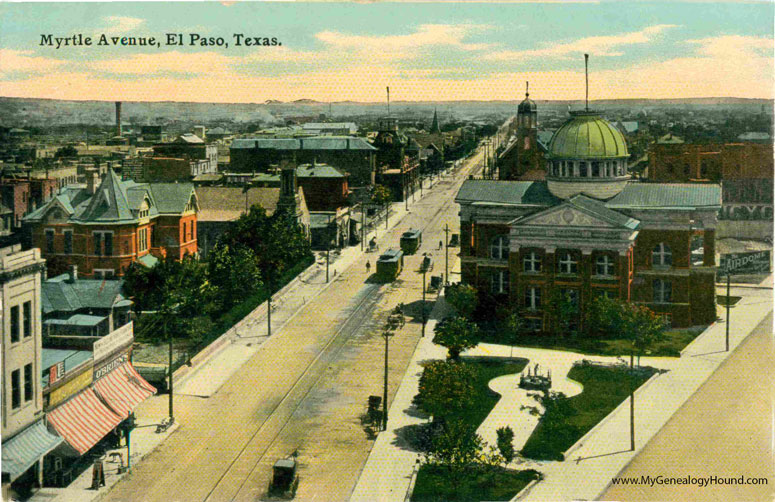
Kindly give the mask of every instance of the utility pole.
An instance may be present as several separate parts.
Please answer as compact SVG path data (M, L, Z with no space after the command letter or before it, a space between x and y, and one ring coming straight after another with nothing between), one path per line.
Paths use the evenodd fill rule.
M362 220L361 224L362 228L361 234L362 232L361 245L361 251L364 251L365 231L366 222L365 207L365 198L362 194L361 201L361 216Z
M448 284L448 254L449 232L449 227L446 223L444 228L445 234L445 270L444 281L445 285Z
M166 322L165 323L165 330L167 330L168 340L168 353L169 359L168 364L169 386L169 395L168 399L169 415L169 423L170 425L174 423L173 400L174 391L173 386L173 343L172 334Z
M423 283L423 287L422 310L422 337L426 336L425 335L426 323L426 275L428 268L428 261L429 259L425 253L422 264Z
M631 451L635 451L635 426L634 415L635 411L634 404L634 388L633 381L634 359L634 352L631 352L630 363L630 372L628 380L629 381L630 397L630 447Z
M271 322L272 300L272 296L271 281L269 287L269 293L267 301L267 336L271 336Z
M385 340L384 363L384 371L383 394L383 405L382 428L383 431L387 430L387 416L388 410L387 406L388 396L388 368L389 346L389 340L392 335L391 331L385 330L383 336Z
M328 215L328 220L326 230L326 239L327 243L326 254L326 283L330 282L329 281L329 261L330 263L329 257L331 238L329 234L330 230L330 215Z
M725 346L725 350L728 352L730 349L730 292L730 272L727 268L727 277L726 300L726 327ZM729 264L726 266L729 267Z

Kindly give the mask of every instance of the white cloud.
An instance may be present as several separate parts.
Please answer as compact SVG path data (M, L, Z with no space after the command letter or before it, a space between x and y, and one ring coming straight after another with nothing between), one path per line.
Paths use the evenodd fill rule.
M110 35L116 35L130 33L145 23L144 19L122 16L109 16L102 19L107 23L107 27L97 30L96 33Z
M595 36L578 39L570 42L554 44L538 49L515 51L504 51L494 52L484 57L489 60L512 60L538 58L544 57L549 58L568 58L579 54L588 53L594 56L610 57L623 55L622 48L626 46L636 45L649 43L665 31L672 28L677 28L677 25L663 24L647 27L638 31L615 35Z
M23 51L8 49L0 49L0 74L5 74L13 71L18 72L41 73L51 71L64 64L65 62L61 60L36 56L32 56L33 52L28 50Z

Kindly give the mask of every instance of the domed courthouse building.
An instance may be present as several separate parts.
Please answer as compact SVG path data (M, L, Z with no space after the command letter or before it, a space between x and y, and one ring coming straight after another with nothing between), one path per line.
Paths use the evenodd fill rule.
M647 306L677 328L711 323L716 320L715 271L715 230L721 203L720 185L645 183L630 179L627 166L629 154L623 134L598 114L588 110L571 112L569 120L555 132L545 154L545 181L465 180L455 200L460 205L462 282L474 285L487 300L505 302L518 310L533 332L547 331L552 326L546 306L557 289L577 306L579 322L587 305L600 295ZM537 122L537 106L527 99L518 107L517 120L518 154L533 163ZM692 262L692 240L703 248L703 255Z

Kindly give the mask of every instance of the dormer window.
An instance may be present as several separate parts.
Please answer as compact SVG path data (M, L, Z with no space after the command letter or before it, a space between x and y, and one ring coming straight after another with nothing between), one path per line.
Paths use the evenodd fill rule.
M139 212L139 218L147 218L149 215L149 209L141 209Z

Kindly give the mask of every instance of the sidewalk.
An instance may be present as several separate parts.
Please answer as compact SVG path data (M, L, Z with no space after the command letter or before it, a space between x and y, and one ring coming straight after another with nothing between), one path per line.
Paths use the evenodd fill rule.
M127 464L127 451L125 446L108 451L103 462L106 486L102 487L97 490L91 490L92 482L92 467L88 468L82 473L66 488L42 488L30 498L28 502L89 502L98 500L117 482L126 474L118 472L120 466ZM151 452L178 429L177 423L162 433L155 433L156 425L167 415L153 411L151 416L145 414L146 407L142 406L136 410L136 420L137 426L130 435L131 465L133 466ZM121 461L109 461L109 455L112 451L121 454ZM167 396L154 395L149 399L166 402ZM127 474L131 476L131 471Z
M724 352L725 318L713 324L685 348L680 358L642 357L640 364L670 370L641 386L636 395L636 452L629 452L629 400L625 401L571 450L570 458L563 462L515 461L513 468L535 468L544 474L544 480L518 496L514 500L593 500L603 493L610 482L663 426L667 421L765 317L772 309L772 275L760 285L762 289L732 288L730 294L743 297L731 311L733 325L730 336L730 352ZM420 342L389 411L388 430L380 433L353 492L351 502L386 501L402 501L408 498L420 454L402 447L397 431L403 427L428 421L417 416L411 400L417 394L422 361L446 358L446 350L432 343L432 336L427 336ZM495 444L495 429L509 424L515 432L515 448L519 450L529 436L540 418L520 409L521 405L537 406L536 401L516 386L519 375L510 375L491 380L490 387L503 396L477 431L489 444ZM572 396L583 390L580 384L565 377L575 361L585 360L614 364L618 358L609 356L590 356L569 352L527 348L514 348L498 345L482 344L464 354L503 357L522 357L530 360L530 365L539 364L541 371L551 370L555 389ZM433 327L447 306L442 298L436 303L427 332L432 333ZM458 259L452 269L459 267Z
M730 352L724 351L725 319L713 324L684 350L675 368L653 380L636 395L635 406L636 451L629 451L629 401L624 402L572 453L571 458L561 462L546 462L541 468L545 479L514 500L595 500L604 492L614 476L618 475L670 418L732 353L735 349L772 310L772 291L767 289L732 288L731 294L743 297L731 311ZM763 284L770 283L772 279L768 278Z

